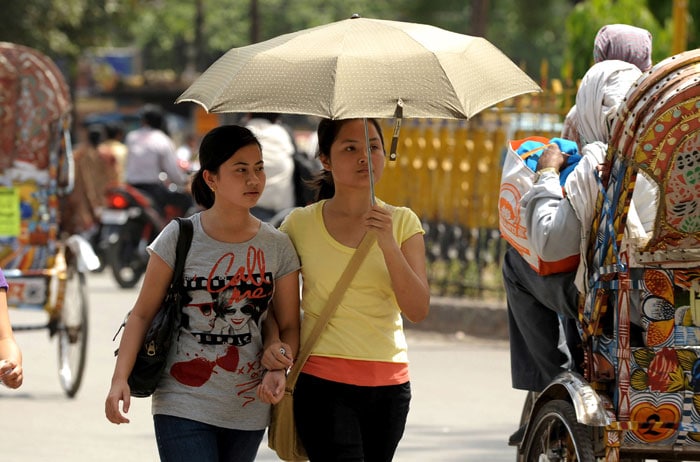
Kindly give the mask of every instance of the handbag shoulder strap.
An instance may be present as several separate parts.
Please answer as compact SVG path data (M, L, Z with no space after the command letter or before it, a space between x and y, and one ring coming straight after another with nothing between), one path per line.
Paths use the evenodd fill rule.
M191 219L177 217L179 232L176 250L176 260L172 278L168 289L168 293L175 291L180 293L181 285L176 284L181 280L183 275L186 257L190 247L193 235L193 225ZM115 341L121 330L125 327L128 317L131 312L131 309L125 317L115 334L112 340ZM118 348L115 352L115 356L118 354Z
M179 234L177 243L175 263L171 285L176 283L181 280L183 275L186 257L190 247L193 235L193 224L191 219L176 217L179 227Z
M287 378L286 389L293 390L297 379L304 364L310 355L312 350L319 338L321 333L336 310L342 297L356 273L359 267L376 239L376 235L372 232L368 232L364 236L360 244L353 254L348 264L326 302L309 336L301 349L293 366Z

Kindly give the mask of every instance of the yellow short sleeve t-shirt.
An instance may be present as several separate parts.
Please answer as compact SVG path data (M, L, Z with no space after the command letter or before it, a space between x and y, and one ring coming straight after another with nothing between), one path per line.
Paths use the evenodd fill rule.
M324 330L312 353L319 356L357 360L408 363L407 347L400 310L391 286L390 277L381 251L376 242L362 263L329 323ZM349 261L355 249L339 243L328 232L323 221L322 212L325 200L303 208L294 210L282 224L281 229L289 235L300 258L303 281L302 298L302 308L304 312L301 335L301 345L307 339L326 301ZM399 245L417 233L424 233L419 219L413 211L404 207L392 207L394 235ZM379 205L386 205L378 200Z

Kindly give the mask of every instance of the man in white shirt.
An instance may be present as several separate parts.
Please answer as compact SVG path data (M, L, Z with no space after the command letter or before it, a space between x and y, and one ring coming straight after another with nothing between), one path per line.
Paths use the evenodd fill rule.
M293 156L296 149L291 136L287 129L278 122L280 114L275 113L252 113L245 126L254 134L261 144L266 178L265 188L256 206L251 211L255 216L264 221L268 221L280 212L291 209L296 205L294 181L294 163Z
M174 194L170 192L161 179L161 172L167 173L168 181L181 188L185 187L188 178L186 174L179 166L174 144L170 138L164 131L164 118L160 107L151 104L144 106L141 114L142 126L126 135L125 141L128 151L125 169L125 181L149 195L154 201L157 208L162 214L167 203L174 203L185 212L192 204L192 198L182 193Z

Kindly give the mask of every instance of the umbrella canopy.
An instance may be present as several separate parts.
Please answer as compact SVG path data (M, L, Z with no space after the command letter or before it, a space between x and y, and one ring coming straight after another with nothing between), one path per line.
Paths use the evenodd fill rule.
M388 118L395 117L468 119L483 109L519 94L541 91L540 87L498 49L485 39L451 32L429 25L355 17L284 35L259 43L230 50L201 75L176 101L198 103L209 112L269 112L305 114L334 119L361 118L365 117Z

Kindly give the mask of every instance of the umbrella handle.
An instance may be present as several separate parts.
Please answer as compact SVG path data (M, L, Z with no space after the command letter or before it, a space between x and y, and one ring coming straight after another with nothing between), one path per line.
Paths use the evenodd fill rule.
M375 198L374 177L373 168L371 160L371 148L369 138L369 134L368 123L367 118L363 118L364 125L365 141L368 167L370 179L370 199L371 205L375 205L376 201Z
M401 128L403 115L403 102L400 97L397 102L397 105L394 116L396 120L390 148L389 161L395 161L397 157L397 149L399 134Z
M403 114L403 109L404 103L400 97L397 101L397 106L395 112L395 116L396 120L390 150L390 160L395 161L397 156L396 153L399 134L402 122ZM375 192L374 174L371 159L371 149L369 139L369 131L367 118L363 118L367 155L367 159L370 178L370 201L373 206L376 203Z

